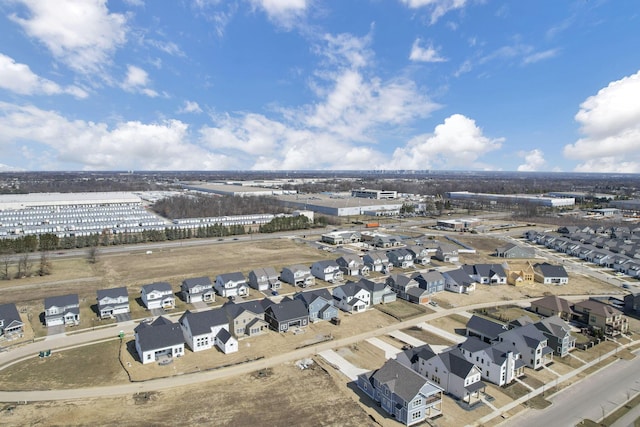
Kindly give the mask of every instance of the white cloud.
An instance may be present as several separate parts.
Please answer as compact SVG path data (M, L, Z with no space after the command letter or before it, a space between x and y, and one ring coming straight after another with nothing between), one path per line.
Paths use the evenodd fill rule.
M569 144L564 147L564 153L565 157L583 162L576 167L576 171L585 172L621 172L636 173L640 172L640 102L640 72L612 82L595 95L589 97L580 105L580 109L574 118L580 125L580 131L584 135L573 144Z
M66 93L78 98L86 98L88 95L86 91L76 86L61 87L57 83L41 77L32 72L28 65L15 62L13 58L0 53L0 87L18 94L25 95L54 95Z
M33 106L19 106L0 102L0 145L9 145L21 142L28 144L40 144L44 146L44 150L52 153L54 165L78 165L85 170L120 170L124 169L161 170L227 169L236 167L232 160L223 155L215 154L189 142L190 135L188 125L178 120L168 120L156 123L142 123L138 121L121 121L110 127L105 123L88 122L81 120L69 120L54 111L45 111Z
M448 59L441 57L437 49L435 49L431 43L425 47L420 46L421 41L418 37L414 42L412 46L409 58L410 60L420 62L444 62Z
M125 3L131 6L139 7L143 7L145 5L144 0L123 0Z
M524 158L524 163L518 166L517 171L528 172L538 171L542 169L546 164L544 157L544 153L539 149L535 149L528 152L522 152L518 153L519 157Z
M306 16L310 1L308 0L250 0L251 3L254 9L259 9L263 10L271 21L287 29L293 28L300 20Z
M127 30L127 21L125 15L114 13L110 13L106 5L107 0L59 0L53 1L31 0L14 0L25 6L28 10L28 16L24 17L13 14L9 16L12 20L20 25L29 36L35 38L45 45L56 59L62 62L75 71L86 74L102 70L106 64L110 64L112 56L116 49L125 43Z
M149 39L144 41L149 45L170 55L184 57L185 55L181 49L175 42L167 41L162 41L153 39Z
M147 72L141 68L131 65L127 65L127 73L125 80L122 84L123 89L129 92L140 93L150 97L154 97L158 96L158 93L148 87L150 82Z
M528 55L522 60L524 65L535 63L544 60L552 58L558 55L560 49L550 49L545 51L537 52Z
M24 171L24 169L18 168L4 164L0 163L0 172L15 172Z
M450 11L464 8L468 0L400 0L400 2L413 9L426 8L430 9L431 13L431 24L436 23L438 19Z
M444 120L444 123L438 125L432 134L419 135L413 138L404 146L395 150L387 168L392 169L484 169L488 167L480 162L480 158L491 151L501 148L502 138L491 139L483 135L482 129L477 126L474 120L460 114L454 114Z
M202 112L201 108L197 102L193 101L186 100L183 105L179 110L178 112L181 113L189 113L198 114Z

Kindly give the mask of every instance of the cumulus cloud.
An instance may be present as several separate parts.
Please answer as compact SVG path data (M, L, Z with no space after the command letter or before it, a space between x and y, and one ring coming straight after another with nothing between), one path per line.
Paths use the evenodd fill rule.
M392 158L387 167L391 169L484 169L488 167L480 161L481 157L489 152L501 148L502 138L489 138L483 135L482 129L477 126L474 120L460 114L455 114L445 119L443 123L436 126L432 134L419 135L411 139L404 147L398 148L394 151Z
M9 145L21 142L25 144L39 144L44 147L38 151L52 151L56 165L66 164L77 165L88 170L119 170L126 169L163 170L226 169L236 167L232 160L223 155L217 155L190 142L190 133L187 124L177 120L168 120L156 123L142 123L138 121L123 121L110 126L105 123L99 123L80 120L68 120L57 112L43 110L33 106L20 106L0 102L0 145Z
M86 74L102 70L106 64L110 64L112 56L116 49L125 43L127 30L127 21L125 15L116 13L110 13L106 5L107 0L94 0L90 1L70 0L43 1L38 0L14 0L24 6L28 12L27 16L9 15L11 19L22 27L27 35L36 39L46 47L54 57L75 71Z
M198 114L202 112L201 108L197 102L193 101L186 100L183 105L179 110L178 112L181 113L189 113Z
M540 171L546 164L544 157L544 153L539 149L535 149L528 152L522 152L518 153L519 157L524 158L524 163L518 166L517 171L526 172Z
M154 97L158 96L158 93L148 87L150 80L147 72L141 68L133 65L127 65L127 74L124 81L121 86L125 91L136 93L140 93L150 97Z
M409 58L410 60L418 62L444 62L448 60L440 55L437 49L436 50L430 42L427 47L421 47L421 39L417 38L414 42L412 46Z
M401 3L412 9L426 8L430 10L431 14L431 24L435 23L443 16L450 11L464 8L468 0L400 0Z
M640 102L640 72L612 82L607 86L585 100L581 105L575 119L580 125L580 131L584 135L573 144L569 144L564 147L564 156L570 159L581 161L575 170L581 172L621 172L636 173L640 172Z
M250 0L254 9L259 9L265 12L269 19L273 22L287 29L291 29L298 23L300 19L304 18L308 9L310 0Z
M0 53L0 88L8 90L21 95L46 95L69 94L77 98L86 98L88 95L86 91L74 85L63 87L52 81L41 77L32 72L28 65L15 62L13 58Z

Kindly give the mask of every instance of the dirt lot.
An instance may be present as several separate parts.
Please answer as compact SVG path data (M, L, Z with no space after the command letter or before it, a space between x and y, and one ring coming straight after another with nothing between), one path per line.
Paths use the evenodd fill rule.
M159 426L192 425L247 426L255 425L288 426L312 426L329 425L352 426L371 426L375 425L364 410L351 398L350 391L336 384L332 376L318 366L302 371L292 365L283 365L260 373L256 372L226 380L207 383L191 388L177 388L162 392L112 398L104 398L79 401L34 403L26 405L5 405L0 417L0 422L7 426L40 425L56 426L85 425L121 426L126 425L150 425ZM13 408L9 413L8 407Z

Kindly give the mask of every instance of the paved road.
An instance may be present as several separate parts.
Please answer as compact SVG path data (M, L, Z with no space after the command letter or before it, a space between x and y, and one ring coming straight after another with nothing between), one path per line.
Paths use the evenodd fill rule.
M413 326L417 324L462 311L511 304L524 304L534 299L522 299L524 300L490 302L449 309L419 317L345 338L327 342L268 358L216 370L147 381L142 383L129 383L120 385L77 389L12 392L0 391L0 402L65 400L136 393L142 391L152 391L205 382L216 379L225 378L247 373L288 362L310 357L320 352L350 345L354 343ZM75 346L89 342L117 336L120 329L129 335L137 323L132 321L109 328L75 334L56 341L40 341L0 353L0 370L25 358L36 357L39 351Z
M554 404L542 410L536 410L530 409L501 424L506 427L569 426L574 426L583 419L598 421L602 418L603 413L608 414L625 402L640 389L640 356L630 360L620 360L584 379L577 386L564 389L549 399Z

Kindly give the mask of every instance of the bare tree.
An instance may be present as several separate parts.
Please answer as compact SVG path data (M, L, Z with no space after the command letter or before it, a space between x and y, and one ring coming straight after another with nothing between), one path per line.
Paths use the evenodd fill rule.
M0 280L11 280L10 270L10 266L12 262L12 252L8 250L0 253Z
M25 252L21 254L18 260L18 270L16 276L17 278L21 278L28 277L31 273L32 265L32 261L29 252Z
M38 271L38 275L43 276L51 274L51 265L49 257L49 252L46 250L42 250L40 253L40 263Z
M100 252L97 246L93 245L88 248L87 253L87 259L90 264L95 264L97 263L99 258Z

